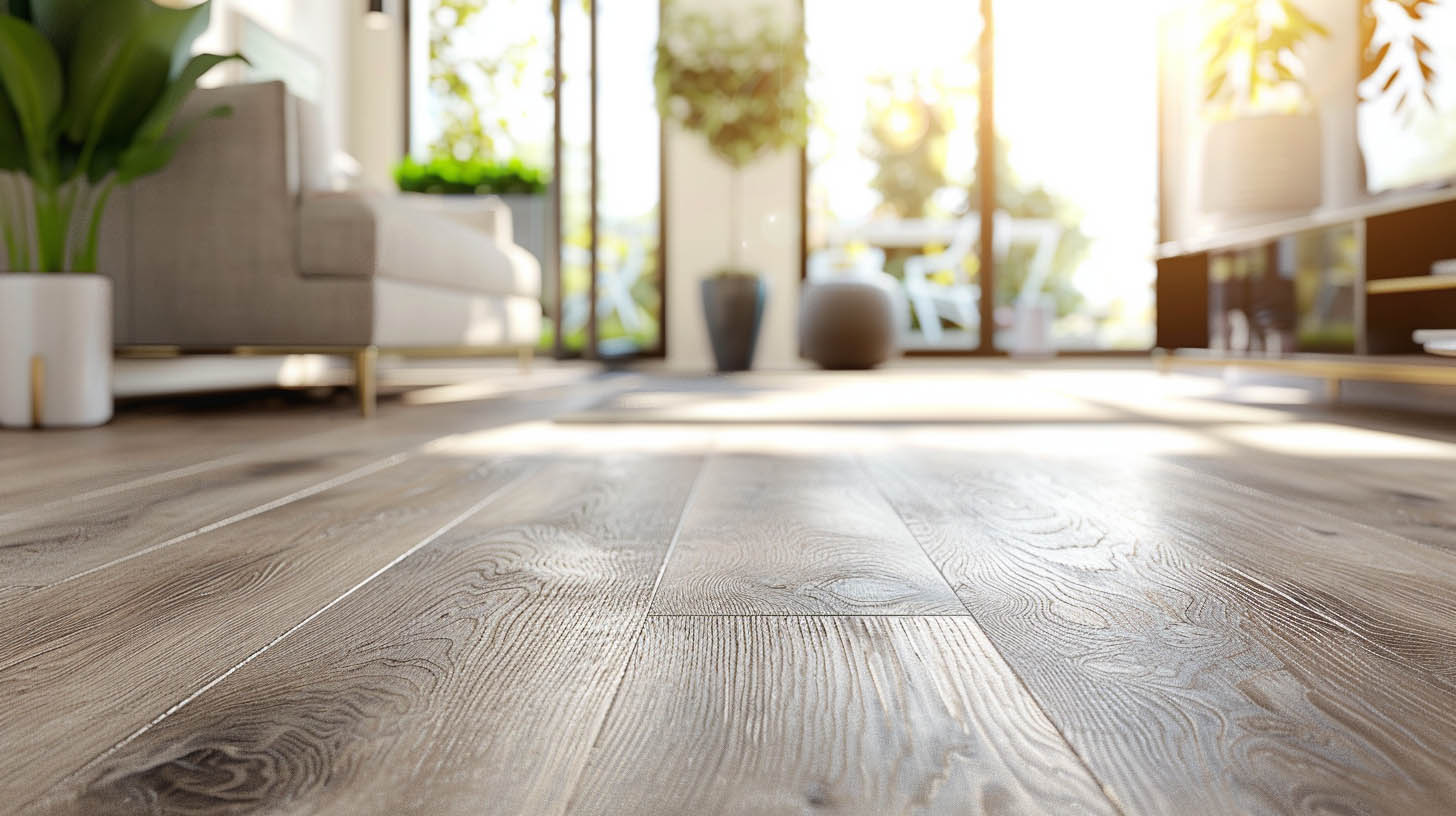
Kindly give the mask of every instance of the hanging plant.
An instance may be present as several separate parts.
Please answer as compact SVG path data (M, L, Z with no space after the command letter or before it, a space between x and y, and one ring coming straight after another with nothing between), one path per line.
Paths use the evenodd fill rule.
M0 174L0 222L12 271L95 272L99 227L108 198L116 187L162 170L200 117L173 128L173 120L200 77L218 63L242 57L207 54L188 57L193 40L207 27L209 3L182 9L164 7L148 0L109 0L89 3L71 0L0 0ZM219 106L203 116L224 116L231 111Z
M661 117L703 137L713 153L733 168L730 230L735 266L739 247L737 217L741 169L768 152L804 145L808 124L806 82L808 71L804 33L798 25L789 30L772 24L773 12L764 8L753 13L761 23L755 31L743 35L721 17L700 12L679 12L668 6L656 48L655 80L658 106Z

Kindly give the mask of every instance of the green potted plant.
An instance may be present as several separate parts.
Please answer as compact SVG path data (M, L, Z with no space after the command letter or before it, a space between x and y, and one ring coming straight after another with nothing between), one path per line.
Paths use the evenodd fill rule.
M0 276L0 426L97 425L110 419L111 300L109 279L97 274L100 223L113 190L165 167L195 121L172 127L180 107L203 73L232 57L208 54L189 57L191 44L208 23L208 3L185 9L166 8L147 0L0 0L0 221L9 272ZM205 115L227 115L221 107Z
M730 260L702 282L702 301L718 371L734 371L750 369L768 289L758 272L744 268L741 256L741 175L743 168L768 152L803 145L808 121L805 85L808 68L802 27L789 30L773 25L770 11L759 12L760 25L751 33L736 32L730 22L702 12L679 12L669 6L657 43L655 78L659 111L663 119L702 136L714 154L732 168L727 214Z
M477 196L492 196L500 199L510 211L513 228L513 240L541 261L546 257L549 221L549 202L546 195L550 176L545 170L515 158L503 161L476 158L458 159L440 151L444 144L436 146L437 153L423 162L407 156L394 167L394 178L398 189L404 194L414 196L431 196L430 205L452 212L468 211L478 206Z
M1310 209L1322 203L1320 123L1304 78L1304 53L1314 37L1328 37L1329 31L1290 0L1213 0L1210 5L1211 23L1204 41L1204 115L1209 124L1205 140L1202 200L1205 212L1237 215Z

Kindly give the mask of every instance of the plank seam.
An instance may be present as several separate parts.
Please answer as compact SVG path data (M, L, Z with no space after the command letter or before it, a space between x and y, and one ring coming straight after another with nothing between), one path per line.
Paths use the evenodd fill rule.
M709 461L714 454L708 451L702 458L682 507L677 521L652 586L646 605L647 613L643 615L633 636L632 648L620 670L608 705L594 728L590 747L573 783L573 789L563 812L571 812L576 803L582 774L599 748L606 725L616 707L629 670L638 653L648 621L654 616L651 611L670 560L679 540L696 497Z
M535 474L539 468L533 468L508 480L427 536L408 548L386 564L255 651L235 665L200 687L122 740L67 775L67 780L102 761L124 748L247 665L410 556L437 540L493 503L502 495L528 477ZM62 779L52 790L66 782Z
M1030 703L1039 711L1046 722L1055 732L1070 755L1074 757L1116 813L1127 814L1111 788L1093 769L1082 755L1068 739L1063 729L989 636L969 606L961 597L945 575L939 562L931 556L923 541L913 531L899 508L890 498L870 471L863 454L857 451L854 455L864 476L899 519L904 529L933 565L953 595L966 611L966 616L955 616L969 621L984 642L1015 682Z
M970 617L969 613L965 611L945 613L861 613L829 612L735 613L649 613L648 618L768 618L791 619L800 618L923 618L932 619L936 618L959 619Z
M78 579L136 558L217 530L329 490L402 463L412 456L413 452L401 452L309 486L156 544L135 551L69 576L46 586L53 587Z

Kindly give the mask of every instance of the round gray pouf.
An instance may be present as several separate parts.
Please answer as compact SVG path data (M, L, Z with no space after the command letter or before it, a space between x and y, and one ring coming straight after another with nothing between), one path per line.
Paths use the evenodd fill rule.
M827 369L870 369L888 360L896 352L896 326L893 297L883 284L859 280L837 280L809 283L802 292L800 326L801 349L804 356Z

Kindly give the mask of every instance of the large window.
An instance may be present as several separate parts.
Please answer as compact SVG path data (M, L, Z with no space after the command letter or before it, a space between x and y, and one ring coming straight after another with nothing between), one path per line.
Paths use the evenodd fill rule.
M996 271L997 347L1014 351L1021 342L1046 343L1058 350L1143 350L1153 342L1153 253L1157 238L1157 0L1124 0L1113 13L1107 4L1073 0L995 0L995 48L998 223L1007 224Z
M656 3L631 0L413 0L410 12L410 151L420 160L441 156L502 162L514 160L546 170L552 179L550 196L506 196L513 212L517 242L539 258L544 272L542 303L548 318L542 346L566 355L617 356L662 351L662 276L659 240L659 141L652 82L652 64L658 17Z
M980 4L966 0L805 0L813 111L807 155L806 243L808 276L855 274L880 276L896 293L912 351L1022 351L1148 349L1152 340L1152 252L1156 239L1156 17L1152 0L1132 3L1136 11L1109 13L1106 5L1078 0L1008 0ZM980 49L983 5L992 9L994 139L980 138ZM983 234L979 144L992 143L989 231ZM981 250L984 235L991 235L989 252Z
M975 193L977 156L978 76L975 46L982 27L976 4L965 0L902 0L892 4L869 0L805 0L811 109L806 212L808 270L811 278L852 267L893 276L911 332L911 348L975 349L979 344L980 284L976 239L979 232Z

